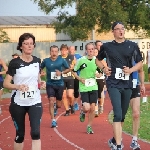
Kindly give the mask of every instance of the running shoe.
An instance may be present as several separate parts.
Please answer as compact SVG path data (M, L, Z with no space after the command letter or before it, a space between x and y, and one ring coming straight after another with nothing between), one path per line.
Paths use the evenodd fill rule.
M117 150L117 146L116 143L113 143L111 138L110 140L109 138L108 142L108 146L112 149L110 150ZM122 142L121 140L121 149L125 148L124 147L123 143Z
M85 115L81 109L80 114L80 122L84 122L85 120Z
M94 134L94 133L91 126L87 126L87 133L90 134Z
M79 106L78 103L75 103L74 106L74 110L77 111L79 110Z
M52 121L51 128L57 127L57 123L54 119L54 121Z
M99 115L98 111L95 111L95 117L98 117Z
M103 110L103 106L99 106L99 114L102 114L104 109Z
M136 142L138 141L133 140L130 146L130 148L132 148L134 150L141 150L140 145Z
M74 106L70 106L70 110L71 114L74 114L75 113Z
M64 115L65 116L69 116L70 115L69 111L70 112L68 109Z

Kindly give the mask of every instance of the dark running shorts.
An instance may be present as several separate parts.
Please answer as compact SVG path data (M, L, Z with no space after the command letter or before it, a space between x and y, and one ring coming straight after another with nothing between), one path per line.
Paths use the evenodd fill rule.
M3 88L3 81L0 81L0 90L4 89Z
M95 103L96 104L97 103L98 95L98 91L97 90L93 90L93 91L84 92L80 92L82 103L86 102L87 103L91 103L89 104Z
M64 83L64 90L65 90L68 89L66 90L70 89L74 89L74 79L63 79Z
M56 101L57 100L61 101L62 99L63 92L64 90L63 86L60 86L56 85L58 86L50 85L46 85L46 90L48 98L52 97L56 97Z
M105 83L105 79L96 79L98 87L98 98L101 98L101 93L103 90Z
M140 91L140 85L137 85L135 89L134 87L132 90L131 100L133 98L140 97L141 96Z

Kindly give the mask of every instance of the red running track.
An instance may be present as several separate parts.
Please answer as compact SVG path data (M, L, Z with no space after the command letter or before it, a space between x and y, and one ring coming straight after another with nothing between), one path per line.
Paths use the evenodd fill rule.
M93 126L94 133L93 135L89 135L86 133L87 117L84 123L79 122L79 111L76 112L76 114L66 117L62 115L61 115L64 111L64 107L59 110L58 118L57 116L58 122L58 128L50 128L50 117L48 109L48 102L45 94L42 95L43 105L43 113L41 125L41 132L42 150L110 150L110 149L107 144L108 139L112 137L113 133L112 130L112 126L109 122L108 119L108 115L112 108L108 96L106 97L105 102L104 109L104 113L97 118L94 119ZM0 148L3 150L13 150L13 143L15 135L15 131L14 126L9 113L9 99L6 99L2 101L2 108L3 112L0 116ZM28 119L28 116L26 116L26 133L25 137L24 150L30 150L31 148L30 127ZM129 146L131 141L131 136L124 134L123 135L124 150L130 150ZM150 144L142 141L138 141L141 146L142 150L150 150ZM147 96L149 92L147 90Z

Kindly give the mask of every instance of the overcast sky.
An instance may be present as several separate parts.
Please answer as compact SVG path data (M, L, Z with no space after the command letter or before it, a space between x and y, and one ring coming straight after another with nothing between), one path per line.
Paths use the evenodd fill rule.
M0 0L0 16L43 16L47 14L44 14L40 9L39 11L38 5L33 3L33 1L29 0ZM66 8L69 9L70 14L73 15L75 14L75 4L73 8ZM48 15L50 16L56 16L58 11L58 9L53 12Z

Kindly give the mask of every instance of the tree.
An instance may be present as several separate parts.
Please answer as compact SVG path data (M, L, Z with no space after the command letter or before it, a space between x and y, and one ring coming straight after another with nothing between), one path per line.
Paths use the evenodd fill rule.
M4 30L0 29L0 43L4 43L9 42L10 39L7 34Z
M150 0L54 0L56 1L48 0L32 0L36 3L37 3L41 10L48 14L58 7L61 8L56 19L52 24L56 30L56 33L60 32L64 32L70 36L72 41L79 40L86 40L91 31L95 28L95 25L99 26L98 27L97 32L99 33L106 32L110 31L112 22L116 21L120 21L124 22L128 30L133 30L137 32L141 29L145 30L146 32L145 36L150 36ZM77 13L75 16L71 16L67 10L66 11L62 11L63 8L67 6L72 6L74 2L75 4L76 2L76 9Z

